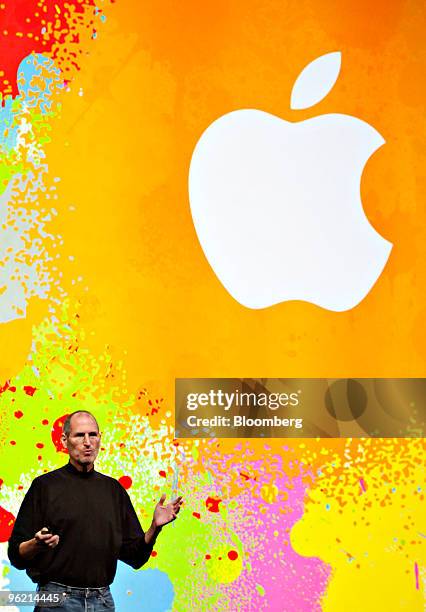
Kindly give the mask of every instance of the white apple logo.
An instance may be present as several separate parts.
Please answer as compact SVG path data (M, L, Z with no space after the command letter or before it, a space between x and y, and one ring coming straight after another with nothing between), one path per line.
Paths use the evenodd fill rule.
M385 141L377 131L364 121L345 114L327 114L296 123L289 122L260 110L242 109L227 114L214 121L201 136L193 152L189 174L189 196L194 226L207 259L224 287L241 304L249 308L260 309L288 300L303 300L333 311L343 311L354 307L366 296L380 275L393 246L378 234L365 216L360 197L360 179L367 160ZM335 83L340 70L341 54L337 52L318 57L301 72L293 88L290 106L294 109L310 107L324 97Z

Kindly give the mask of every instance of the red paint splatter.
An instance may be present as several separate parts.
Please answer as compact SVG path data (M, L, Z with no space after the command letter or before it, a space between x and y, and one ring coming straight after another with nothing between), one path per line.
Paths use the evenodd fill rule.
M132 485L132 478L129 476L124 475L118 479L119 483L124 487L122 488L129 489Z
M79 47L79 35L72 23L83 14L94 15L95 0L57 0L53 2L41 2L37 0L12 0L2 4L1 19L2 25L0 33L0 69L5 73L0 82L0 98L9 95L15 98L18 93L17 80L17 70L22 59L33 52L47 54L51 56L59 67L63 64L65 54L74 58L73 64L75 68L79 69L78 65L75 60L82 51ZM95 20L86 18L87 27L93 26Z
M8 389L10 392L15 393L16 391L16 386L9 386Z
M208 497L205 502L205 504L207 508L210 512L219 512L219 505L222 500L223 499L218 498Z
M200 515L201 517L200 513L196 512L193 512L192 514L195 518L200 519Z
M4 480L0 478L0 487L3 485L4 481Z
M42 456L40 455L39 454L37 458L39 462L40 461L42 460Z
M210 560L211 558L212 557L208 554L206 554L205 557L206 560Z
M19 419L23 417L23 412L19 410L14 413L15 418Z
M49 423L50 422L46 419L43 419L42 422L43 425L48 425Z
M9 540L13 527L15 520L15 516L0 506L0 542L5 542Z
M228 558L232 561L236 560L238 558L238 554L237 551L233 550L232 550L228 552Z
M33 396L37 388L27 385L23 387L25 393L30 396Z
M36 443L36 447L40 449L44 448L44 444L39 442L40 443Z
M0 386L0 395L6 391L9 388L10 382L8 379L4 384L3 386Z
M248 480L250 477L246 474L242 472L240 472L240 476L246 480Z
M12 440L11 439L10 444L14 446L15 444L16 446L16 441Z
M152 400L148 400L148 404L151 406L152 406L150 413L152 415L153 415L158 413L160 409L160 405L163 401L163 398L159 398L161 399L155 399L155 404L154 406Z
M156 557L158 553L154 550L151 552L151 555L152 557Z
M62 433L63 425L68 415L66 414L56 419L53 424L51 434L51 438L57 452L62 452L68 455L68 450L62 446L61 437Z
M166 478L166 472L163 470L161 470L160 469L159 474L161 477Z

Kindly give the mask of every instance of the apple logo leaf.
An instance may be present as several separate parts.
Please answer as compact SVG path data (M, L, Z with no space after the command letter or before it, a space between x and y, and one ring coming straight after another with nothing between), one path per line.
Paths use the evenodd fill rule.
M308 64L302 71L294 84L291 96L291 108L296 110L301 109L305 109L314 105L320 101L327 95L334 85L338 77L341 66L341 52L331 52L317 58Z

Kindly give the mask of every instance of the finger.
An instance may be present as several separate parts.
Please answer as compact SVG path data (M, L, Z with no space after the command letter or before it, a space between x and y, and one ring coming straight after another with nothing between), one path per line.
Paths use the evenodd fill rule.
M182 497L183 496L180 496L176 498L171 502L174 503L172 504L181 503Z
M52 535L54 536L48 536L50 537L43 541L49 545L53 542L57 542L58 540L58 536L56 535Z
M162 506L166 498L166 494L162 494L160 499L159 502Z
M53 534L42 534L39 532L35 535L37 535L37 538L36 538L39 542L43 542L44 543L53 536L51 535Z

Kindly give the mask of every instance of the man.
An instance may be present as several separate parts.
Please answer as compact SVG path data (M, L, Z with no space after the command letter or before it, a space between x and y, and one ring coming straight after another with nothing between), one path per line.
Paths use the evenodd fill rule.
M109 587L116 573L117 560L121 560L136 569L141 567L149 558L156 539L163 526L175 520L182 503L181 496L163 507L164 494L155 508L151 525L146 534L142 529L127 492L116 480L93 470L100 446L101 436L95 417L87 411L77 411L68 416L63 426L62 443L69 453L69 464L36 478L24 498L9 541L8 554L12 565L19 569L25 569L33 581L38 583L39 611L43 601L59 612L115 610Z

